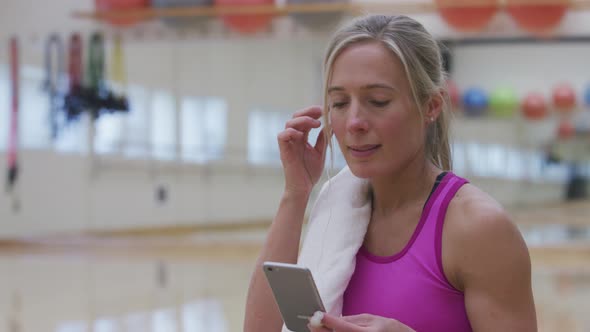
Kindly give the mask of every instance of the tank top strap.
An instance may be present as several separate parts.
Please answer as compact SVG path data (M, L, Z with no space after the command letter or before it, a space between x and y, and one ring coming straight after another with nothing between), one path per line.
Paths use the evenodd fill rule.
M440 275L449 286L454 288L447 279L443 269L442 258L442 235L444 223L449 204L461 187L469 181L452 173L450 171L445 178L445 185L448 186L440 198L440 203L434 211L431 211L431 216L429 216L434 222L434 252L438 269Z

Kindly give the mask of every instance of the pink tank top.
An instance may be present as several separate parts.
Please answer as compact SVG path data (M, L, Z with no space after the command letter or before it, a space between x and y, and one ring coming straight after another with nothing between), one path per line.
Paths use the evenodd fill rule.
M395 319L419 332L438 331L451 331L455 332L472 331L466 312L464 301L464 294L451 285L443 272L441 252L442 240L442 229L448 205L460 187L468 181L449 172L439 175L439 182L426 202L419 222L410 240L402 251L392 256L387 257L372 255L363 245L357 254L355 270L344 296L343 311L344 316L366 313Z

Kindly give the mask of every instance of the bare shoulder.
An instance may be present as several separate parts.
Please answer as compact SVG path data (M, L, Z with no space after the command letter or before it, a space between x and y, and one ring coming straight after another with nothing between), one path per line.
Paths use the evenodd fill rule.
M508 214L501 204L484 191L471 184L466 184L459 190L451 201L449 205L445 222L448 226L448 230L459 235L476 235L481 232L486 232L491 230L502 231L506 231L515 227Z
M520 232L505 209L492 197L474 185L466 184L457 193L449 205L445 221L443 236L443 253L447 250L443 258L457 286L464 288L468 282L485 282L499 272L506 273L530 273L530 261L528 250Z

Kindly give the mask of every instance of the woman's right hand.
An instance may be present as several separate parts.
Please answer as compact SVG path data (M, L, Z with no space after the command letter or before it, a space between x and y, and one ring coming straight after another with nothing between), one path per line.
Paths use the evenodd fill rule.
M327 142L323 130L319 134L315 147L308 143L308 134L314 128L319 128L321 125L320 119L322 115L322 108L317 106L312 106L294 113L293 118L286 122L285 129L277 136L280 152L281 160L285 175L285 191L290 193L305 194L309 194L321 176L324 166Z

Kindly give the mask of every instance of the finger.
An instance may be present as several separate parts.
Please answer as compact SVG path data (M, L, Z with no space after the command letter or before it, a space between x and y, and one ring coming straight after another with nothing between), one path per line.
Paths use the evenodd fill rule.
M348 322L339 317L333 316L325 313L322 323L325 327L329 329L333 329L339 332L362 332L363 328L362 327L350 322Z
M285 125L285 129L288 128L292 128L296 129L300 131L309 131L313 128L317 128L321 126L321 122L320 121L307 116L304 116L296 118L287 121Z
M326 137L326 130L325 126L319 134L316 142L314 148L319 154L323 156L325 154L327 146L328 141Z
M296 130L292 128L287 128L287 129L278 134L277 137L279 143L285 143L295 141L299 141L303 140L304 134L303 132Z
M307 327L310 331L311 332L332 332L333 330L325 328L326 327L314 327L310 325L312 324L308 324Z
M372 321L374 320L374 316L369 314L358 314L360 315L356 315L346 316L342 317L343 320L350 323L361 326L369 326Z
M323 113L322 108L321 106L311 106L304 109L298 111L293 114L292 118L295 118L303 116L309 116L315 119L319 119Z

